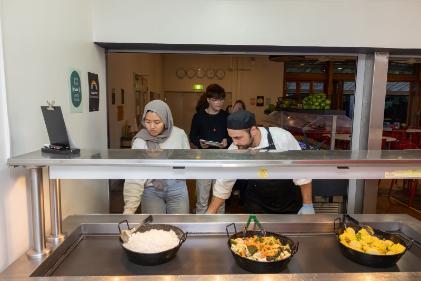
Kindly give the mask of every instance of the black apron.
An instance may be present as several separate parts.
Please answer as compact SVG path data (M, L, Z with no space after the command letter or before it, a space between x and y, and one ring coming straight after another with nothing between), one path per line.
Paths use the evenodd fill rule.
M245 192L245 197L244 202L246 208L249 213L296 214L302 206L302 197L300 188L294 184L293 180L287 179L280 180L249 180ZM272 136L268 128L265 128L268 134L267 137L269 145L266 149L271 150L276 149L273 140Z

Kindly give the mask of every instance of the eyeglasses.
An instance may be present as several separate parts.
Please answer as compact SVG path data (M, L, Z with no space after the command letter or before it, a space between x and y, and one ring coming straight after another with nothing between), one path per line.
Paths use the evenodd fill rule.
M220 99L210 98L209 100L214 103L219 103L217 102L222 103L224 102L224 99Z
M158 125L159 125L164 122L157 120L146 120L144 121L145 125L152 125L152 124L157 126Z

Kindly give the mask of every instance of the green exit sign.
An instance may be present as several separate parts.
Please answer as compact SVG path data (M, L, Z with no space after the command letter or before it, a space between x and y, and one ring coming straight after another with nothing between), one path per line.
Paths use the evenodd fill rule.
M193 90L198 91L203 91L204 87L204 85L202 84L193 84Z

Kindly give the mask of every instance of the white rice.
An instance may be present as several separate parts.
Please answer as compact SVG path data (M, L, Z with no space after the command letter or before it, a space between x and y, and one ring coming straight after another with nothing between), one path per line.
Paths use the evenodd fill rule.
M179 243L179 239L176 233L172 230L168 231L153 229L145 232L137 232L131 236L128 242L123 244L124 247L132 251L140 253L157 253L165 251L176 247Z

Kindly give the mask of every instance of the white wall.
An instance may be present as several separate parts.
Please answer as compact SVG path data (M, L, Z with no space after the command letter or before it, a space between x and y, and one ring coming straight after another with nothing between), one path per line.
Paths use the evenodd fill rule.
M177 1L155 0L94 0L95 5L94 22L94 41L99 42L144 43L203 44L305 46L379 47L400 48L421 48L421 37L416 35L421 24L421 1L415 0L292 0L266 0L262 1L250 0L183 0Z
M264 110L267 106L266 101L264 107L258 107L250 104L250 99L259 96L272 99L272 103L276 103L277 97L282 96L283 82L283 63L269 61L268 56L237 56L225 55L169 54L164 56L163 73L164 89L166 92L166 98L172 95L192 91L192 84L201 83L205 88L208 84L217 83L224 87L225 91L232 93L232 101L226 98L226 106L238 99L243 100L246 104L247 109L256 114L256 119L259 124L265 117ZM221 69L225 71L225 77L220 80L216 78L212 79L202 78L195 77L191 79L187 77L181 79L176 76L176 70L181 68L186 70L190 68L197 69ZM188 126L184 126L186 131L188 131L193 111L188 118Z
M212 83L218 83L224 88L226 92L236 92L236 85L234 80L236 79L234 71L227 71L235 65L236 61L231 55L214 55L182 54L169 54L164 56L163 73L164 91L175 91L179 92L188 91L193 91L192 84L201 83L206 89L206 86ZM207 69L218 70L216 69L225 70L225 77L221 79L214 78L209 80L207 77L199 78L196 76L192 78L184 77L179 79L176 75L176 71L181 68L185 70L192 69L202 69L205 73Z
M242 99L246 104L246 109L256 114L256 120L258 124L266 119L264 112L268 105L267 102L268 97L271 101L270 103L276 104L277 98L283 96L284 65L283 63L270 61L267 56L255 56L253 61L248 57L239 59L238 67L240 70L238 73L238 90L237 99ZM255 101L257 96L264 96L264 106L251 105L250 100L252 97ZM251 71L243 71L248 69Z
M193 91L193 84L203 84L205 89L209 84L216 83L222 86L226 90L225 107L230 104L233 96L236 89L235 76L233 71L228 71L234 61L231 55L208 55L186 54L166 54L163 60L163 83L165 95L165 100L169 105L172 111L175 125L185 130L188 135L191 127L191 121L194 114L197 101L203 91ZM196 75L191 78L186 76L181 78L177 77L176 72L179 69L200 71L202 75L206 74L207 70L212 70L214 71L221 70L225 71L225 77L221 79L216 78L210 79L205 76L200 78Z
M26 211L26 189L22 182L23 178L18 175L14 178L13 171L7 168L6 162L10 155L10 135L7 111L7 104L6 89L4 71L3 49L1 29L1 21L0 23L0 137L0 214L0 271L14 258L22 252L22 247L28 246L28 217ZM21 219L21 223L19 227L10 227L14 224L13 220L16 216ZM21 230L25 235L20 234ZM16 181L17 185L13 186ZM24 206L22 209L20 206Z
M106 107L105 62L103 50L92 44L91 0L44 0L40 1L2 0L0 17L3 36L8 118L10 123L11 145L11 154L16 155L39 149L48 139L39 105L45 105L47 100L55 100L62 108L67 127L72 137L80 147L105 149L107 140L106 127ZM5 167L5 160L10 152L7 143L7 128L5 128L4 99L0 99L0 181L0 271L29 248L29 209L23 169ZM106 212L108 207L108 191L106 181L85 181L81 182L63 181L63 216L78 213L93 213ZM69 107L69 87L68 76L70 68L75 68L81 71L83 99L83 113L71 114ZM98 73L100 81L100 112L88 113L88 96L87 71Z

